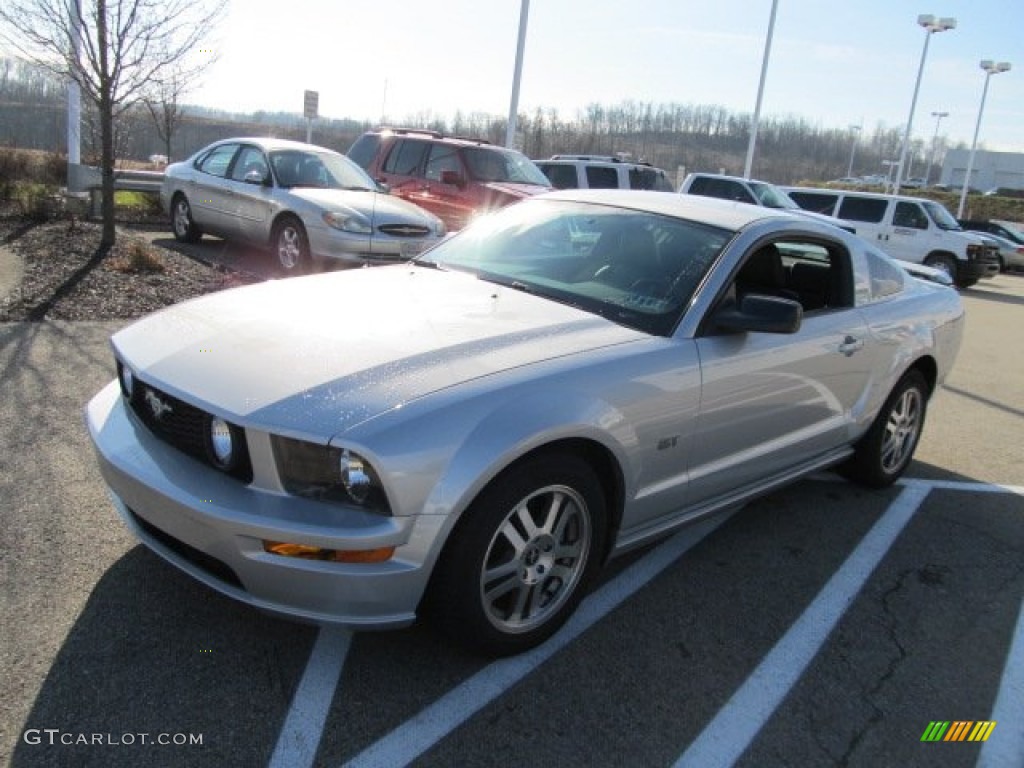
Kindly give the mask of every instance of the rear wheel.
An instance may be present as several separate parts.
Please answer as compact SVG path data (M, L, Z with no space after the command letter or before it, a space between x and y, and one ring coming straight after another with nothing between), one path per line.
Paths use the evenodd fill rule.
M304 228L299 220L291 216L286 216L275 225L272 236L274 253L280 268L287 273L295 273L309 271L310 253L307 236Z
M428 613L452 640L474 651L495 655L518 653L540 644L560 628L577 606L600 563L607 531L605 499L594 471L580 458L566 454L542 454L512 468L489 485L465 512L447 544L432 579L427 600Z
M928 389L926 381L920 372L912 370L904 375L892 392L870 428L858 444L854 455L842 468L843 474L855 481L870 487L886 487L896 481L909 465L921 435L926 415Z
M195 223L192 217L190 205L186 197L180 193L173 198L172 205L172 230L177 241L191 243L197 242L202 236L201 230Z

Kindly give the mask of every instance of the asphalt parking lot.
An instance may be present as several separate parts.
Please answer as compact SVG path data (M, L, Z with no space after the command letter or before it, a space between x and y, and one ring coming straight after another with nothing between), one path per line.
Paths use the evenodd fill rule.
M107 500L81 420L83 403L113 375L106 339L120 323L0 324L0 496L3 500L3 652L2 757L12 766L398 766L828 766L1021 766L1024 762L1024 367L1017 337L1024 315L1024 276L1002 275L967 292L968 330L956 369L932 402L923 440L905 482L883 492L868 492L825 473L615 563L569 625L546 645L526 655L494 663L460 654L423 626L386 634L352 634L274 620L222 598L180 574L131 540ZM995 723L986 742L921 740L935 721Z

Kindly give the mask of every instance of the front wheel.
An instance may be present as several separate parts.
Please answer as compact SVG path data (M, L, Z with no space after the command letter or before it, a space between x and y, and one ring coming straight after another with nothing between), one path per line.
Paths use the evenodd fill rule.
M925 261L925 265L933 268L945 273L949 278L952 283L957 284L957 268L955 262L951 257L942 255L928 257Z
M296 273L309 270L310 252L307 235L301 222L290 216L283 218L275 225L272 236L272 244L279 267L287 273Z
M889 486L899 478L910 463L922 432L926 413L928 388L924 378L920 372L912 370L904 375L892 392L870 428L857 445L854 456L842 467L843 473L849 478L866 486L878 488Z
M526 651L544 641L560 628L575 609L600 564L607 532L605 498L595 472L580 458L566 454L543 454L515 466L492 482L467 509L448 542L438 564L427 595L429 613L448 637L473 651L500 656Z

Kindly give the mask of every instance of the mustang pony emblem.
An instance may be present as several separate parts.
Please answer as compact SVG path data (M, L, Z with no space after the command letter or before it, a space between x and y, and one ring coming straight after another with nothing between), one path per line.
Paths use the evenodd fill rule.
M172 407L160 399L153 390L147 389L145 399L151 410L155 419L160 420L166 414L172 412Z

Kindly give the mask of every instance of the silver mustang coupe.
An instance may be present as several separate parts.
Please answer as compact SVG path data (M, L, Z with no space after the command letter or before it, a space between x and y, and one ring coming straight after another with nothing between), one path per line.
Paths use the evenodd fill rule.
M551 636L575 608L602 563L619 553L825 467L838 466L847 477L872 487L889 485L908 467L923 427L928 399L950 370L961 341L964 311L955 289L915 278L868 242L835 227L778 211L720 200L667 193L599 190L549 193L489 215L406 264L263 283L189 301L145 318L112 336L117 377L88 404L86 417L100 465L122 519L142 542L176 566L226 595L276 614L359 629L406 626L422 612L460 643L492 655L520 652Z
M181 242L196 242L204 233L271 247L281 268L286 271L307 271L313 260L365 263L383 260L406 261L447 234L440 219L416 205L384 193L365 172L345 156L324 147L272 138L239 138L213 143L187 160L167 167L161 189L161 202L170 219L174 235Z

